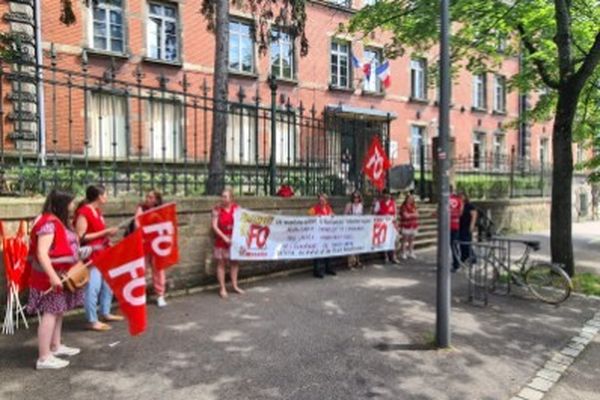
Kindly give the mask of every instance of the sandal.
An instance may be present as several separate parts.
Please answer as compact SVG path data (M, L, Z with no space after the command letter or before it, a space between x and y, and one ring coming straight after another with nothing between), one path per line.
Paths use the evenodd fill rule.
M88 324L87 329L92 331L101 332L107 331L112 329L113 328L109 325L102 322L95 322L97 323Z
M124 319L124 317L119 315L108 314L102 317L101 316L101 320L105 322L112 322L123 321Z

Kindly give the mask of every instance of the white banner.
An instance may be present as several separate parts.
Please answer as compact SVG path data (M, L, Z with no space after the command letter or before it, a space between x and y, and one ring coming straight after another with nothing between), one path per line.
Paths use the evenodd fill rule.
M392 216L323 216L319 217L309 216L285 216L260 213L238 208L235 214L231 251L231 259L244 261L309 259L393 250L397 235Z

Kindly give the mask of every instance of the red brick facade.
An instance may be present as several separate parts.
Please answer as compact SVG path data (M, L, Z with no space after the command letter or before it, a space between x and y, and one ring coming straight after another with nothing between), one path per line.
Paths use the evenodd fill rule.
M427 145L437 133L436 89L428 87L426 101L411 101L411 52L398 59L390 60L392 83L385 93L374 95L361 92L363 73L360 69L351 68L352 89L344 91L329 89L331 40L337 38L350 41L353 54L361 61L365 47L382 48L386 40L383 34L373 35L366 44L336 33L339 25L351 18L352 11L320 1L309 2L306 30L310 47L308 56L300 58L295 50L296 78L291 82L278 82L278 96L284 96L296 107L301 101L306 109L314 105L319 112L329 105L344 105L362 109L374 109L397 116L391 123L391 144L394 165L409 162L411 149L411 126L423 126ZM158 86L157 79L161 73L168 81L168 87L178 91L185 71L190 93L201 93L201 87L205 78L211 86L214 54L214 36L206 30L206 21L200 13L201 0L187 0L155 1L177 5L180 55L178 62L169 64L154 62L147 59L148 0L124 0L125 52L121 55L114 55L115 78L130 83L135 91L137 67L144 73L142 82L150 86ZM472 156L474 138L477 133L483 141L481 152L499 151L507 156L512 146L519 147L518 129L508 125L519 116L519 94L513 90L506 94L506 113L493 112L494 73L487 73L486 110L473 110L473 75L462 69L452 84L451 132L456 142L456 156ZM91 13L85 1L77 0L73 2L77 23L67 27L59 21L60 1L44 1L42 15L42 37L44 53L44 65L51 66L49 55L52 43L57 55L57 68L81 72L82 50L91 48ZM67 118L48 119L46 129L49 150L54 142L60 149L66 149L69 131L73 137L68 146L77 151L82 151L84 138L83 95L74 93L69 99L65 87L54 93L50 85L45 85L46 115L63 115L69 109L72 116L70 125ZM230 94L233 99L240 86L244 88L249 100L258 89L262 104L269 105L270 93L267 80L270 73L270 53L260 54L255 47L254 54L256 62L255 73L246 76L230 75ZM549 153L550 124L532 125L528 155L534 162L539 159L541 141L547 139ZM101 76L111 64L111 58L89 50L89 75ZM131 144L134 148L140 144L135 133L135 127L148 121L136 121L137 106L132 99L128 105L130 114ZM508 78L518 71L519 65L517 58L507 58L499 72ZM242 10L232 10L232 16L251 19L252 15ZM6 118L4 122L5 144L11 146L5 135L14 128ZM0 14L8 11L8 5L5 1L0 6ZM9 23L0 23L0 30L10 30ZM200 154L206 154L207 148L196 146ZM51 70L45 70L45 79L51 78ZM354 7L360 7L361 0L353 0ZM4 104L5 113L10 110L10 104ZM494 137L501 136L496 148ZM8 92L9 85L5 83L3 91ZM435 62L433 54L428 62ZM82 79L72 78L81 84ZM187 115L189 125L192 118Z

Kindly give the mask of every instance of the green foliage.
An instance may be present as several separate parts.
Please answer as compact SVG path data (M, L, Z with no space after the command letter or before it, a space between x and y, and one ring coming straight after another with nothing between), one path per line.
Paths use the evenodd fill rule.
M589 272L576 274L572 279L575 291L589 295L600 296L600 276Z

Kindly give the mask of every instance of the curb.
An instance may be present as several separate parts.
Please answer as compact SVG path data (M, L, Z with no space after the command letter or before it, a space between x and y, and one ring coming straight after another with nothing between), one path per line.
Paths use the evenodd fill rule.
M537 371L535 377L523 387L517 394L510 398L510 400L542 400L550 390L562 377L577 358L600 331L600 312L597 312L592 319L585 322L578 335L571 338L568 344L559 351L554 353L551 359L546 362L542 368Z

